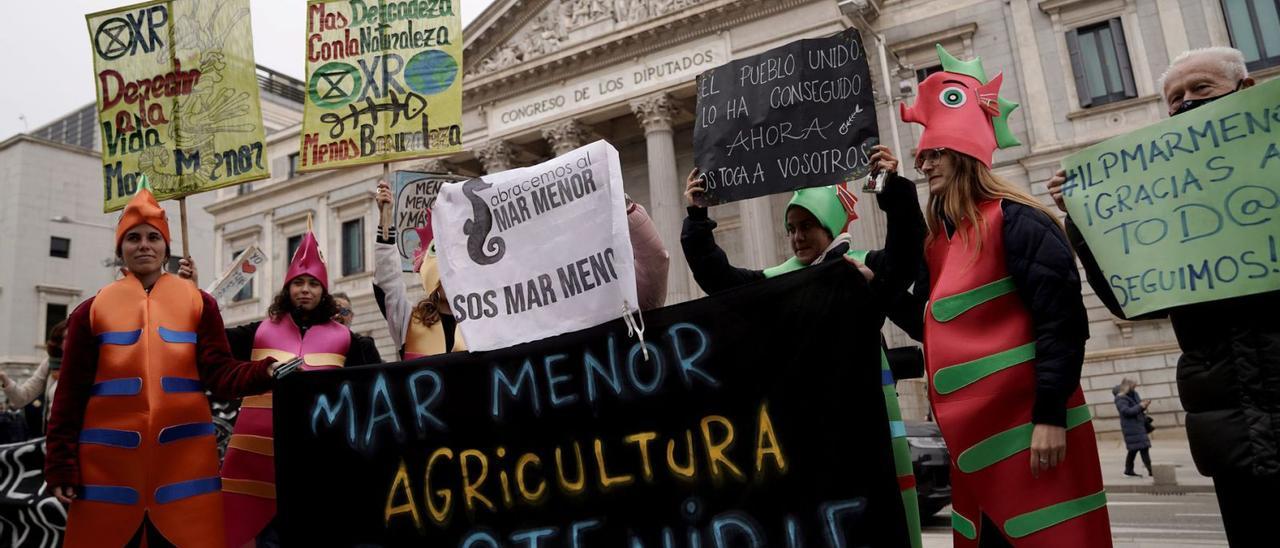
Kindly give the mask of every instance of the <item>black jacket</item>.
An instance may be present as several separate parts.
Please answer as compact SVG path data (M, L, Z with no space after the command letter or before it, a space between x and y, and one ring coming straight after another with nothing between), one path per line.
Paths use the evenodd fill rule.
M876 308L883 310L911 285L923 257L923 242L926 229L913 182L895 174L889 178L884 192L876 195L877 204L887 215L887 229L885 249L868 251L865 263L876 275L871 284L872 294L883 300ZM715 221L709 218L705 208L689 207L682 229L681 240L682 248L695 280L705 293L714 294L748 283L765 279L764 271L733 267L723 250L716 244L713 232L717 225ZM847 244L843 244L827 254L822 261L840 260L848 249Z
M1088 319L1081 292L1081 284L1073 255L1066 236L1053 219L1037 209L1005 199L1002 204L1006 268L1031 316L1036 348L1036 392L1032 415L1033 424L1066 425L1066 401L1079 386L1088 332ZM890 310L890 318L916 340L923 340L924 307L929 295L930 282L927 269L922 269L913 290Z
M1186 427L1192 455L1199 471L1207 475L1280 476L1280 312L1280 290L1261 294L1183 306L1131 319L1140 320L1169 317L1183 355L1178 360L1177 379L1181 402L1186 414ZM1078 229L1068 219L1068 234L1084 266L1087 279L1101 300L1115 316L1125 318L1108 282Z

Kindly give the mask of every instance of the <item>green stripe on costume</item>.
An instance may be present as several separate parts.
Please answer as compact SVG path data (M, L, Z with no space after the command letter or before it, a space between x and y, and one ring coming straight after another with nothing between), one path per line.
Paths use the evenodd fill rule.
M953 510L952 513L952 526L955 531L963 537L969 540L974 540L977 536L976 528L973 522Z
M1029 448L1034 427L1033 423L1026 423L986 438L961 452L956 461L958 468L965 473L973 473ZM1091 417L1087 404L1067 410L1066 418L1067 422L1066 426L1069 430L1088 422Z
M1013 366L1027 362L1035 358L1035 343L1032 342L971 361L946 367L934 374L933 380L934 386L939 394L949 394L978 381L983 378Z
M912 548L921 548L922 544L919 505L916 488L912 487L901 491L905 514ZM895 467L895 476L913 475L914 473L908 444L905 438L890 438ZM884 385L883 390L885 402L886 413L890 422L902 420L900 406L895 387L891 385ZM882 347L880 352L882 372L890 370L887 355Z
M1020 538L1078 517L1106 506L1106 499L1104 490L1091 495L1059 503L1013 517L1005 522L1004 529L1009 536L1015 538Z
M935 320L945 323L952 320L979 305L1004 295L1014 292L1016 288L1011 277L1006 277L996 281L965 292L938 299L933 302L930 310Z

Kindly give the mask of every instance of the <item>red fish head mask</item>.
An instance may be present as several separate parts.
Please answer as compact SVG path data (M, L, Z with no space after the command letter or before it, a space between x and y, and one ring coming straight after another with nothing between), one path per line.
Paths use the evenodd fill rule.
M980 60L962 62L949 55L938 45L939 54L943 61L943 70L931 75L919 85L917 103L909 107L904 103L900 104L900 114L904 122L913 122L926 126L916 150L944 148L968 155L991 167L995 149L1020 144L1008 129L1007 116L1018 105L999 97L1002 73L987 81Z

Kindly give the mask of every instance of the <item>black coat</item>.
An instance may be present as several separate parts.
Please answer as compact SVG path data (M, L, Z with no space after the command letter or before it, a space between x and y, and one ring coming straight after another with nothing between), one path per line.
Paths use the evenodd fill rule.
M1169 317L1182 352L1177 368L1177 379L1182 406L1186 412L1186 427L1192 455L1199 471L1205 475L1280 476L1280 313L1280 290L1261 294L1183 306L1133 319L1138 320ZM1125 318L1108 282L1079 231L1069 221L1068 233L1085 269L1088 281L1107 308L1118 317Z
M1040 210L1005 199L1001 204L1004 217L1003 234L1006 268L1030 316L1035 337L1036 359L1035 369L1036 391L1032 414L1032 423L1066 426L1066 401L1079 386L1088 332L1088 321L1081 291L1081 282L1067 237L1053 219ZM916 340L923 340L924 307L929 295L930 282L928 270L923 268L913 290L891 309L890 318Z
M1135 390L1131 390L1126 393L1120 394L1120 386L1113 389L1115 396L1115 404L1120 414L1121 429L1124 437L1126 448L1131 451L1150 448L1151 444L1146 428L1146 411L1142 408L1140 396Z
M920 267L923 254L923 243L926 229L913 182L895 174L888 179L884 192L876 195L876 201L881 210L886 212L887 226L886 241L884 249L868 251L865 263L876 275L871 284L872 294L880 301L873 304L881 313L909 287ZM690 207L682 228L681 246L696 282L707 294L715 294L752 282L766 279L763 271L735 267L729 263L727 256L715 241L713 232L717 225L715 221L709 218L705 208ZM825 255L822 261L841 260L848 249L847 244L843 244Z

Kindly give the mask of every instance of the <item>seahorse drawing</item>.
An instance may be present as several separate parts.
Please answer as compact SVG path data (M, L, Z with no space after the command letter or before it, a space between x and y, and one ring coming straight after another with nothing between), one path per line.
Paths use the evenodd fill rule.
M488 189L493 186L480 178L473 178L462 185L462 192L473 208L473 218L466 221L463 226L463 232L468 236L467 249L470 258L479 265L488 265L496 263L501 260L505 253L506 247L505 241L499 237L495 237L486 241L493 225L493 216L484 199L475 193ZM486 254L486 250L492 254Z

